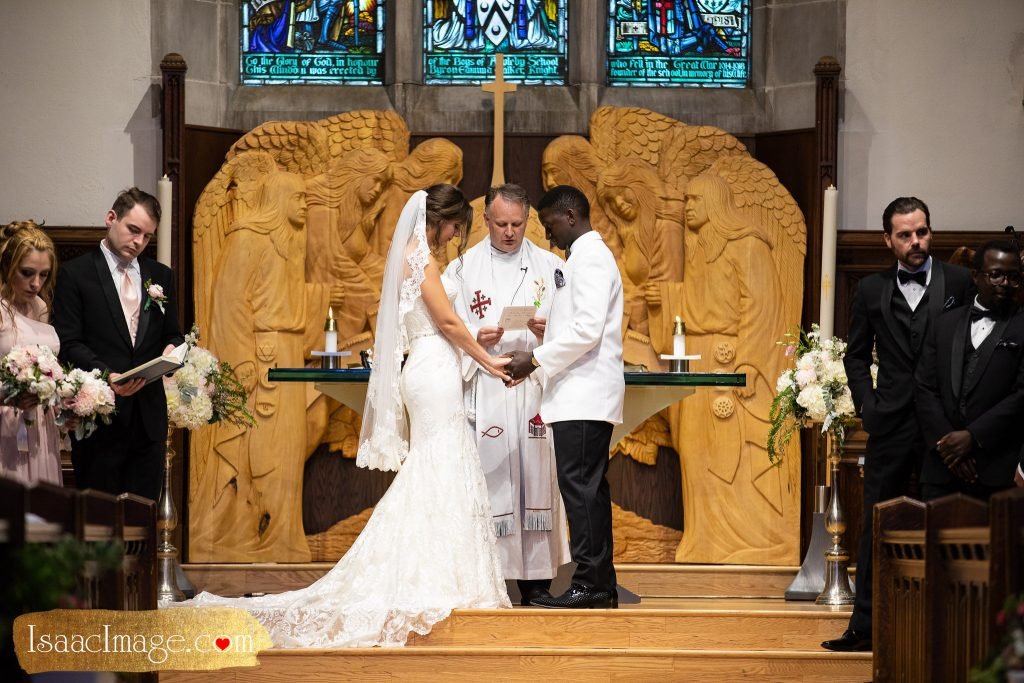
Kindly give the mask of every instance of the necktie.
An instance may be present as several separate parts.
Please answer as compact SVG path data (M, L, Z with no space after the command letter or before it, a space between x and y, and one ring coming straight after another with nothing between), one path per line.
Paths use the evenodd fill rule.
M901 269L897 271L898 280L900 284L905 284L911 281L916 282L923 287L926 286L927 275L927 271L910 272Z
M119 265L118 270L122 273L122 278L120 292L120 299L129 329L131 338L134 345L138 325L140 302L140 294L138 290L134 285L130 276L128 267Z

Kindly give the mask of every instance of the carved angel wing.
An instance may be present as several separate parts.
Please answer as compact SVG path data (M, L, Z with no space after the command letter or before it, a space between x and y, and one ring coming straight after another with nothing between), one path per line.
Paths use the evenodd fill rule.
M230 159L237 155L250 151L257 151L271 153L281 169L307 178L324 171L328 158L327 133L317 122L287 121L285 122L268 122L254 129L238 140L227 153L226 158Z
M787 327L799 323L802 303L803 284L803 263L806 252L806 226L804 217L796 202L771 169L749 156L726 156L720 158L711 165L710 171L725 179L731 188L738 207L760 222L766 229L773 242L772 252L782 289L785 294L784 311Z
M393 160L400 161L409 155L410 136L409 131L403 119L395 111L376 111L363 110L344 113L329 117L318 122L326 134L327 150L331 158L337 157L356 149L373 148L383 152Z

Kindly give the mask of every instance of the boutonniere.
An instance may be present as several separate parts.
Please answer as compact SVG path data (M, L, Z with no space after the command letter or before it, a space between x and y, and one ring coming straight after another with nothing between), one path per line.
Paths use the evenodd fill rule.
M554 274L554 280L556 288L561 288L565 286L565 281L563 273L560 269L555 269Z
M544 279L542 276L539 280L534 280L533 282L535 287L533 297L533 306L539 309L546 294L546 284Z
M145 311L149 309L151 305L155 305L159 307L161 313L165 313L165 305L167 301L167 297L164 292L162 286L158 284L154 284L150 278L144 284L147 296L143 309Z

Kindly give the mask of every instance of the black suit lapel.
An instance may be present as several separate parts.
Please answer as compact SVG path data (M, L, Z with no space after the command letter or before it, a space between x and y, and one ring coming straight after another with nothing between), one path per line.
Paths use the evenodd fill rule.
M894 340L904 354L908 357L913 357L907 338L901 326L892 313L892 299L896 292L896 268L894 267L882 272L881 298L879 303L884 322Z
M94 253L93 258L94 265L96 269L98 281L102 290L115 326L127 347L131 348L131 337L120 300L107 262L101 250L97 249Z
M988 362L990 361L993 353L1009 322L1008 318L1002 320L998 320L993 328L981 345L976 369L972 381L964 390L964 394L968 395L977 384L983 374Z
M135 346L138 347L144 338L156 304L150 304L146 311L146 303L148 299L148 293L146 292L145 283L152 278L152 274L149 262L139 257L138 262L140 267L141 281L141 292L138 329L136 333Z
M934 322L945 307L945 273L942 265L933 259L931 270L931 279L928 286L929 306L929 321Z
M954 327L950 358L950 366L953 395L959 399L961 393L964 360L966 351L966 344L969 333L970 321L970 309L968 308L961 316Z

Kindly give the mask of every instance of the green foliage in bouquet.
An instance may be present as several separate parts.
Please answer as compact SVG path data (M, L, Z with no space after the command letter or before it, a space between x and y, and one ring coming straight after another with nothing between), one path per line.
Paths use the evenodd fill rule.
M996 616L996 625L1001 629L1002 635L999 647L989 658L984 665L977 666L972 669L969 680L973 683L1000 683L1006 680L1008 671L1024 671L1024 594L1008 596L1001 611Z

